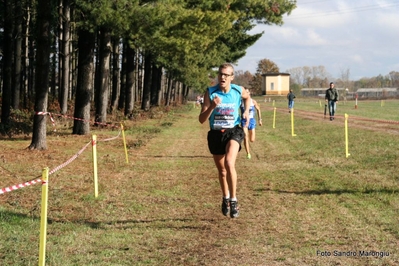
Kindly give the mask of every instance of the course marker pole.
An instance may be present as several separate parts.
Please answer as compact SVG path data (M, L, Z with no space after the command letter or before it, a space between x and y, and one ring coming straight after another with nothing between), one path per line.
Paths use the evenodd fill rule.
M274 111L273 120L273 128L275 128L276 114L276 107L274 107Z
M127 148L126 143L125 135L124 131L124 127L122 123L121 126L123 140L125 153L126 163L129 163L128 156Z
M291 111L291 126L292 136L296 136L296 134L294 134L294 108L292 108Z
M345 135L346 151L346 157L347 159L350 155L348 151L348 114L345 113Z
M48 195L48 184L49 168L44 168L42 172L42 190L41 211L41 218L40 235L39 256L39 266L44 266L45 264L46 243L47 227L47 217Z
M98 183L97 166L97 151L96 149L97 139L96 135L92 135L92 147L93 165L94 185L94 190L95 198L99 197L98 196Z

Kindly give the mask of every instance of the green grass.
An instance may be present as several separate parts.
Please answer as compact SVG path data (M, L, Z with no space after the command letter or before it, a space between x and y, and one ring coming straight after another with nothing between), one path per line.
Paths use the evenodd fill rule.
M343 118L332 122L322 119L319 103L300 99L296 102L295 137L291 136L291 125L285 99L277 103L276 128L272 128L273 120L272 103L264 103L259 97L264 125L256 128L256 142L251 144L252 160L247 160L243 149L237 159L238 183L238 197L242 214L236 219L225 218L220 212L221 195L216 170L206 144L207 124L201 125L198 121L198 109L192 109L192 105L142 121L125 121L130 163L126 163L121 139L98 143L99 197L95 199L93 192L91 146L73 162L49 177L49 204L46 257L46 265L322 265L398 265L399 223L399 174L397 170L399 152L398 129L376 131L363 128L349 121L349 155L346 159ZM38 265L39 248L41 186L36 185L0 195L0 265ZM67 160L90 140L90 136L70 136L51 133L48 137L48 150L40 152L25 150L31 139L0 140L0 148L3 152L0 156L0 188L24 182L40 176L43 167L53 168ZM399 101L386 101L382 108L379 102L361 102L356 110L350 104L339 106L338 115L353 111L353 115L382 120L397 120L395 105ZM318 252L372 251L389 252L384 258L369 257L321 256ZM96 130L99 140L116 135L116 131ZM316 118L300 117L300 111L314 112Z

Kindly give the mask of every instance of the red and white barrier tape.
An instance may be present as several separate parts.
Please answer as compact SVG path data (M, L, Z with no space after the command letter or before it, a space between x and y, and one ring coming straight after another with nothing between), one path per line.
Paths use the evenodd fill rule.
M34 179L36 180L29 181L21 184L15 185L0 189L0 194L5 194L3 193L10 192L16 190L20 188L23 188L27 186L33 185L38 183L43 182L42 179ZM64 163L56 167L49 172L49 176L50 175L61 169L72 162L74 160L91 144L91 141L90 141L77 153Z
M109 141L119 138L120 134L121 134L121 130L120 130L117 136L102 140L98 140L96 141L100 142L98 141L103 142Z
M79 151L73 156L64 163L56 167L49 172L49 176L50 175L61 169L69 164L79 156L88 146L89 145L91 144L91 141L89 142Z
M89 120L81 119L83 118L78 118L71 116L60 114L52 114L54 116L58 116L66 118L70 118L71 119L85 122L94 124L95 125L106 126L110 126L110 124L106 123L97 122L93 122ZM38 112L35 114L41 115L45 115L49 112ZM117 128L119 128L120 127L116 125L112 125L112 127ZM52 113L48 113L50 114Z
M5 194L3 193L10 192L16 190L20 188L22 188L42 182L42 179L36 179L27 182L12 186L1 189L0 190L0 194Z
M71 116L60 114L53 114L49 112L37 112L34 114L39 115L49 115L52 122L53 122L53 126L55 126L55 122L53 118L53 116L57 116L61 117L68 118L75 120L81 121L89 123L93 123L95 125L110 126L108 123L94 122L80 118L76 118ZM116 125L112 125L113 128L118 128L120 127Z
M56 131L55 125L55 121L51 113L49 112L36 112L36 115L49 115L51 121L54 128L54 131Z
M65 162L62 164L56 167L49 172L49 176L50 175L61 169L69 164L73 161L91 144L94 146L96 144L91 141L90 141L79 151L73 156ZM4 193L13 191L18 189L21 188L42 182L42 180L40 179L34 179L36 180L29 181L21 184L15 185L0 189L0 194L4 194ZM55 127L55 123L53 118L52 117L51 113L47 112L36 112L36 115L49 115L51 120L53 124ZM120 136L121 132L120 130L118 134L118 135L114 137L102 140L103 142L112 140L116 139Z

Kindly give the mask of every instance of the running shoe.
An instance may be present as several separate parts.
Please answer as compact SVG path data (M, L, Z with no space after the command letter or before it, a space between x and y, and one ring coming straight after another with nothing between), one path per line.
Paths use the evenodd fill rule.
M239 210L238 206L237 201L230 201L230 216L231 218L235 218L239 216Z
M247 159L251 159L251 154L248 153L247 155Z
M229 212L229 199L227 199L223 198L222 201L222 212L224 216L228 216L227 215Z

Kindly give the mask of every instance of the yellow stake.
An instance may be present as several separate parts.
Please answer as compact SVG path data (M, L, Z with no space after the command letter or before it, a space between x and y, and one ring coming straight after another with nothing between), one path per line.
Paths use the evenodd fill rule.
M276 114L276 107L274 107L274 111L273 120L273 128L275 128Z
M348 158L350 154L349 155L348 148L348 114L345 113L345 135L346 151L346 158Z
M44 168L42 172L42 190L41 211L41 217L40 236L39 257L39 266L44 266L45 264L46 243L47 227L47 217L48 195L48 180L49 168Z
M98 183L97 166L97 152L96 148L97 140L96 135L92 135L92 148L93 164L93 168L94 182L95 198L99 197L98 196Z
M126 163L129 163L128 156L128 154L126 144L126 140L125 138L124 127L122 123L121 126L123 140L125 153Z
M296 134L294 134L294 108L292 108L291 111L291 122L292 136L296 136Z

